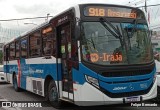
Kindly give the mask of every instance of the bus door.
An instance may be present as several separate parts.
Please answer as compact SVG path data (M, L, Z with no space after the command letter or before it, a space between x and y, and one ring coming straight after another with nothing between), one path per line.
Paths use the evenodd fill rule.
M62 97L65 98L72 100L73 100L73 87L72 72L72 65L73 63L71 59L71 27L70 23L66 23L68 24L63 25L58 28L58 32L59 44L59 51L61 58L61 64L62 80Z

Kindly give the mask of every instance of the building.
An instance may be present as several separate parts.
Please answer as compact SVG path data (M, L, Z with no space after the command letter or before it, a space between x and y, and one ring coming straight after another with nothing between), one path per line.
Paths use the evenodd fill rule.
M4 44L14 38L18 37L23 31L16 30L12 29L4 28L1 26L0 27L0 65L2 62L2 49Z
M0 27L0 51L2 51L2 48L4 44L5 43L9 41L14 38L15 38L20 35L23 31L16 30L12 29L4 28L1 26Z

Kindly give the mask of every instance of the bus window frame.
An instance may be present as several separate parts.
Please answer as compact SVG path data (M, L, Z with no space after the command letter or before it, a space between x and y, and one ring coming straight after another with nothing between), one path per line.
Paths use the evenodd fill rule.
M21 54L21 50L20 39L19 39L15 41L15 59L19 59L21 57L20 52ZM16 52L17 48L16 49L17 45L16 47L17 41L19 45L19 57L16 56Z
M37 29L37 30L28 35L28 58L32 58L41 57L42 55L42 34L41 29ZM35 33L37 33L39 30L40 38L40 42L39 40L40 44L40 51L39 55L31 55L31 44L30 46L31 42L30 41L31 37L33 37Z
M15 51L15 41L13 41L9 43L9 61L15 60L16 59L15 56L16 56ZM11 47L10 49L12 43L13 45L14 43L14 49L13 51L14 55L12 59L11 57L11 49L10 51Z
M43 28L42 27L41 37L42 41L40 42L42 42L41 47L41 51L42 57L48 56L52 56L56 57L56 54L57 50L56 52L57 48L57 43L56 32L53 26L49 24L50 25L48 25ZM54 42L55 41L55 45L53 45L52 52L49 54L45 54L44 51L44 47L43 43L44 35L46 39L50 34L53 38ZM43 35L43 30L47 28L49 28L50 27L53 29L51 31L44 34ZM53 52L53 49L56 48L55 52ZM55 47L54 48L54 46L55 46ZM55 40L54 40L54 39L55 39Z
M19 40L20 42L20 58L24 58L27 59L28 57L28 51L29 53L28 48L29 48L28 45L28 36L24 37L23 37ZM26 48L27 53L26 57L22 57L22 48L21 43L25 38L27 41L27 50Z

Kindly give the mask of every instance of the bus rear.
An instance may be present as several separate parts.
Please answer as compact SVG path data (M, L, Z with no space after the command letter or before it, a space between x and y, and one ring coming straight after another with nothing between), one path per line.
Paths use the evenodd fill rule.
M126 7L122 6L108 5L87 4L87 5L79 5L80 13L80 24L79 22L80 30L80 36L76 36L80 39L80 46L79 55L80 56L79 70L73 70L73 79L76 82L73 87L75 87L77 91L74 91L74 99L80 101L88 101L95 102L94 105L108 104L123 103L134 102L146 100L156 97L157 92L155 72L155 66L149 33L149 31L146 19L144 13L140 10L136 8Z

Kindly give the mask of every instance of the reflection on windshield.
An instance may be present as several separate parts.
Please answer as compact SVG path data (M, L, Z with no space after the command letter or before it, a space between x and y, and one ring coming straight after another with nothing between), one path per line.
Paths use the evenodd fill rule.
M148 37L148 29L147 25L139 24L135 25L130 23L112 23L113 26L119 29L119 34L120 32L122 38L114 36L102 23L98 22L84 22L82 26L83 34L82 47L82 51L83 59L86 61L94 63L103 65L112 64L137 64L146 63L151 61L153 57L151 52L151 44ZM114 29L104 22L110 29L113 32L117 34ZM135 28L134 30L133 32L133 28Z

